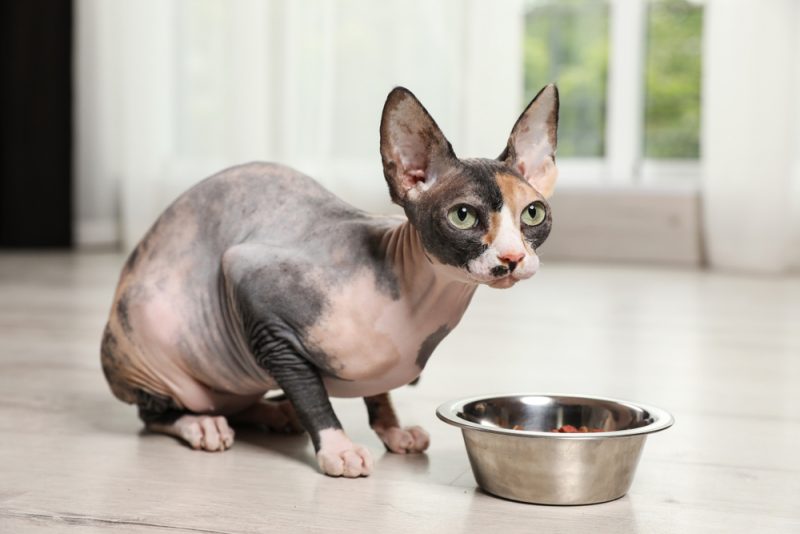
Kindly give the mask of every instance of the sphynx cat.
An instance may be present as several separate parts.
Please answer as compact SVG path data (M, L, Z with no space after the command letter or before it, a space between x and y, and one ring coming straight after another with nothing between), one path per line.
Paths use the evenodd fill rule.
M559 101L555 85L543 88L516 121L504 151L497 159L459 159L429 113L409 90L397 87L387 96L380 127L380 151L391 200L402 207L407 218L373 215L351 207L303 174L278 164L251 163L227 169L195 185L166 209L131 254L122 271L100 349L103 370L112 391L120 400L136 405L147 429L175 436L196 449L221 452L232 446L235 435L228 421L255 422L276 430L306 430L311 437L321 471L330 476L366 477L374 467L370 451L347 438L328 397L364 397L371 426L391 453L419 453L429 446L429 435L419 427L401 428L387 392L417 379L437 344L457 325L479 284L505 289L532 276L540 265L536 250L550 233L551 215L547 201L557 177L555 158ZM266 392L282 389L284 402L265 400Z

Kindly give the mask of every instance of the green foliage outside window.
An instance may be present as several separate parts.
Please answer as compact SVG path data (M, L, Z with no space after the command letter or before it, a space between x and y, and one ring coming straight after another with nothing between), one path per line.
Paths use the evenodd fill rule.
M647 33L644 155L650 158L697 158L699 154L701 69L702 7L680 0L659 0L649 2L647 18Z
M605 153L606 105L609 49L609 5L603 0L528 0L525 18L524 60L525 104L529 101L543 85L554 81L559 86L561 101L558 155L564 157L603 157ZM645 46L645 95L643 152L647 158L698 158L699 145L702 7L683 0L647 0L646 43L631 43L631 46Z
M608 7L605 2L581 0L543 1L528 1L525 20L524 52L525 102L529 102L544 85L551 82L557 83L561 101L558 150L559 156L576 157L603 157L605 148L605 122L606 86L608 59Z

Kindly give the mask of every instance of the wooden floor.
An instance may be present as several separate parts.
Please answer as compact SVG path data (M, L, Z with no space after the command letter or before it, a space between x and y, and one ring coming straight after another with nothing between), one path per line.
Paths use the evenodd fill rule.
M404 422L424 425L432 434L432 446L426 455L402 456L386 454L368 428L360 400L335 400L335 406L351 437L369 447L378 458L375 475L359 480L331 479L317 473L308 439L239 431L235 446L226 453L195 452L165 436L143 434L134 409L112 398L99 367L98 344L122 257L116 255L56 254L0 254L0 432L0 533L54 532L428 532L733 533L800 532L800 278L754 278L681 270L547 263L534 279L508 291L480 289L460 327L437 349L419 386L396 391L396 404ZM476 490L459 432L435 419L434 408L448 399L485 393L521 391L599 394L644 402L672 411L677 421L672 429L649 437L631 493L616 502L584 507L555 507L526 505L498 499Z

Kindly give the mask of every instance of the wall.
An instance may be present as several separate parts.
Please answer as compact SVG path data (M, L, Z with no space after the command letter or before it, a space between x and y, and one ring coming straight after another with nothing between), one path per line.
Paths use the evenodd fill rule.
M520 0L497 4L474 0L402 1L374 2L366 0L319 2L311 0L198 0L117 2L78 0L78 115L77 210L80 242L89 243L120 237L126 248L133 246L159 213L177 194L211 173L231 164L257 159L282 161L314 176L328 187L360 207L384 211L390 208L380 166L377 133L384 96L399 83L412 89L432 113L461 156L498 156L521 109L520 34L522 29Z
M800 5L792 0L775 0L767 3L750 0L711 0L706 8L704 88L703 92L704 212L709 260L712 266L724 269L757 272L780 272L800 268L800 175L798 168L800 111L798 107L800 43Z

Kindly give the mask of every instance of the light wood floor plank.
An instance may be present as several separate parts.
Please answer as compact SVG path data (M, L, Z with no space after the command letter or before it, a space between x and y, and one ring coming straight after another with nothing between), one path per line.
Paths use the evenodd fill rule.
M143 433L134 408L117 402L108 391L99 366L99 339L123 257L111 254L4 254L0 255L0 433L0 531L4 533L55 532L186 533L315 532L534 532L687 533L800 532L800 345L800 279L788 277L747 277L694 271L600 265L546 264L533 280L508 291L480 290L461 325L441 344L417 387L402 388L394 395L402 421L425 426L432 435L432 447L426 455L402 456L386 454L367 426L363 402L355 399L334 399L335 406L350 436L371 448L378 460L375 475L363 480L336 480L317 474L309 440L240 429L234 449L218 455L193 451L168 437ZM584 507L531 506L497 499L476 489L459 432L435 419L435 406L454 397L514 391L590 393L640 401L669 409L677 419L673 429L649 437L631 493L616 502Z

